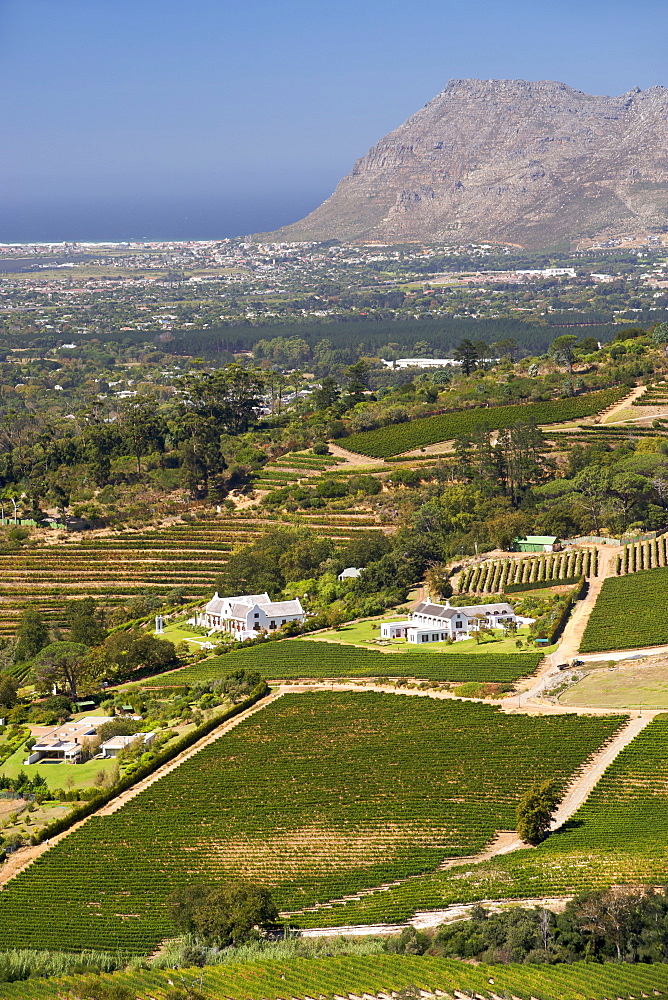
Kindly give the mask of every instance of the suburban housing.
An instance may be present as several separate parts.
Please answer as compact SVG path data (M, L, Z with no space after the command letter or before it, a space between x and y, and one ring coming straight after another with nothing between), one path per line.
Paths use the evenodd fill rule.
M443 605L421 602L405 620L381 623L381 638L404 638L411 643L418 643L468 639L475 632L479 631L481 627L500 628L512 623L517 625L530 624L534 619L517 616L509 603L500 603L460 607L451 607L449 602Z
M213 632L220 631L229 633L239 640L250 638L262 630L269 632L274 631L289 622L295 621L301 623L305 621L306 616L299 599L272 603L267 593L226 597L222 597L216 592L203 611L196 615L194 623Z

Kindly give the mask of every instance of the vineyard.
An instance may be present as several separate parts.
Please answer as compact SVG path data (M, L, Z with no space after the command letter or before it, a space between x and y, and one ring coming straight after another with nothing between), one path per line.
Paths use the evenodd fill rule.
M663 535L656 538L635 543L625 545L617 557L616 570L617 576L649 569L668 566L668 536Z
M42 544L0 553L0 635L12 632L23 607L30 601L36 601L51 624L62 624L62 608L66 600L92 596L102 604L113 607L150 587L162 594L175 587L185 587L187 600L209 597L228 554L236 544L251 541L268 528L286 522L267 517L218 516L213 518L176 523L162 528L120 532L106 536L76 537L57 544ZM300 524L312 527L319 535L344 540L351 537L360 528L378 527L377 522L367 514L342 511L333 516L326 513L301 517Z
M412 677L436 681L471 681L509 683L534 672L542 657L542 652L497 654L484 652L471 654L421 652L410 650L389 654L357 647L299 639L267 643L207 659L169 674L170 681L192 685L209 682L240 668L258 671L267 679L288 679L336 677L358 678L365 677Z
M538 403L522 404L487 408L483 407L418 419L410 422L388 426L352 435L344 440L346 449L375 458L386 458L411 450L472 433L477 427L484 426L494 429L507 428L519 421L532 422L538 425L563 422L594 415L621 399L628 389L612 388L575 397Z
M127 954L145 954L173 930L164 904L171 890L189 884L243 876L270 886L281 909L295 910L389 881L433 871L443 858L464 856L481 849L499 829L513 828L516 802L528 784L551 776L562 786L617 729L622 717L513 715L479 703L357 692L286 695L196 754L109 816L94 816L39 857L0 892L0 948L35 947L52 950L119 950Z
M664 406L668 405L668 386L665 383L653 386L648 386L643 394L637 399L633 401L632 405L641 407L652 406Z
M570 894L617 884L666 884L666 830L668 826L668 713L657 716L614 760L579 811L538 849L518 851L475 866L460 866L428 875L359 901L300 915L299 924L317 926L406 920L418 909L429 909L482 899L527 898Z
M609 650L631 649L668 644L668 568L664 567L639 572L625 577L610 578L604 581L602 589L588 621L580 648L580 652L595 652Z
M582 576L588 577L597 575L598 554L596 549L572 549L567 552L541 555L534 557L499 560L486 560L477 566L464 570L460 576L458 586L459 593L488 594L510 593L514 590L524 589L531 584L539 585L551 582L558 584L575 583Z
M483 998L514 997L520 1000L597 1000L668 996L668 964L576 963L572 965L473 965L455 960L427 956L380 954L361 957L296 958L291 960L231 963L199 969L156 971L141 969L92 977L70 976L47 980L31 979L21 982L0 984L0 999L5 1000L77 1000L94 995L96 986L129 990L139 1000L161 1000L174 995L174 985L191 987L211 1000L277 1000L288 997L298 1000L314 997L369 997L400 993L444 996L448 1000L466 996Z

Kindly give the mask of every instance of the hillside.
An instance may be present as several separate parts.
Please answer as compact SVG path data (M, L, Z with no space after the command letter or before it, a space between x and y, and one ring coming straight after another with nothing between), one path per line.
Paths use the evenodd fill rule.
M665 153L668 136L668 90L658 85L642 92L637 87L618 97L593 96L554 81L492 80L451 80L440 94L376 144L339 183L333 195L306 218L271 234L282 241L320 239L408 241L507 242L531 248L629 232L661 230L668 221L668 161Z

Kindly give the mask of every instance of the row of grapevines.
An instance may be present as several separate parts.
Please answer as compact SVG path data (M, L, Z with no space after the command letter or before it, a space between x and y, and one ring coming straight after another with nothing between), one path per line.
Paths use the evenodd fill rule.
M413 677L429 680L471 681L508 683L533 672L542 658L541 652L513 653L508 654L480 652L462 654L455 651L439 652L408 650L390 654L349 645L299 639L265 643L205 660L169 674L175 683L197 684L210 682L226 675L231 671L242 668L258 672L267 679L287 679L337 677Z
M173 931L166 902L170 892L190 884L243 877L270 886L281 909L294 911L387 882L433 871L445 857L454 858L476 852L500 830L513 827L517 801L528 784L552 777L561 787L618 728L620 717L536 716L510 714L485 704L365 692L321 692L284 696L195 754L110 815L96 815L42 854L0 892L0 948L39 947L54 950L103 949L142 955Z
M625 545L616 560L616 568L617 576L642 570L668 566L668 536L663 536L649 540Z
M668 827L668 714L657 716L615 759L573 818L536 849L518 851L475 866L459 866L434 873L355 902L328 909L319 909L294 919L302 926L325 926L407 920L418 909L439 909L452 904L469 903L484 899L518 899L568 895L612 885L664 884L666 879L665 832Z
M450 998L466 996L483 998L514 997L523 1000L539 997L543 1000L602 1000L613 997L625 1000L641 996L668 997L668 964L578 963L571 965L478 965L430 956L376 954L370 955L227 963L202 969L164 970L137 969L97 976L68 975L48 980L31 979L21 982L0 984L0 1000L76 1000L103 992L105 996L133 994L139 1000L163 1000L174 993L174 984L214 1000L276 1000L285 996L301 1000L312 997L346 997L431 994Z
M345 448L371 457L386 458L416 448L455 438L473 432L477 427L486 426L492 429L501 429L511 426L519 421L535 423L539 425L567 421L595 414L622 398L627 389L612 388L575 397L544 402L493 407L479 407L469 410L422 418L406 423L388 426L352 435L344 440Z
M581 652L591 652L639 648L668 644L668 567L662 567L604 581L602 589L587 623L580 648Z
M459 579L458 588L460 593L496 594L503 593L506 587L550 581L574 581L583 575L587 577L596 576L598 565L598 551L594 549L574 549L564 552L521 558L501 560L486 560L478 565L463 571Z

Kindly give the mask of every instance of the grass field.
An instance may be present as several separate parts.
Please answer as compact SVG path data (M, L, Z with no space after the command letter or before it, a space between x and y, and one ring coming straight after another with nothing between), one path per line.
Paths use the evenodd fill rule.
M88 999L102 989L105 997L119 995L122 987L139 1000L162 1000L169 995L174 996L174 986L190 988L212 1000L276 1000L287 997L303 1000L313 997L366 997L382 995L419 996L419 990L448 998L477 997L488 998L515 997L519 1000L603 1000L608 997L628 1000L642 996L668 997L668 964L640 965L609 963L576 963L572 965L477 965L429 956L374 954L366 956L342 956L234 963L197 969L155 971L142 969L84 978L72 975L49 980L31 979L21 982L0 984L0 999L5 1000L75 1000L83 991Z
M398 921L406 919L417 909L437 909L451 904L486 899L505 899L563 895L619 884L649 883L662 885L668 883L668 714L658 715L613 762L579 811L558 831L536 850L523 850L474 866L457 866L349 904L300 916L298 922L314 926L363 923L381 920Z
M587 624L579 651L586 653L622 649L633 649L668 644L668 567L642 571L621 577L606 579Z
M404 647L404 651L392 656L374 648L365 649L341 642L321 642L301 638L267 643L213 657L161 676L170 683L203 683L218 679L237 669L244 668L258 671L267 679L287 679L335 677L409 677L438 681L472 681L509 683L534 672L544 652L496 652L496 643L488 643L486 656L481 651L460 653L455 647L447 647L447 652L424 653L420 650Z
M620 717L509 715L487 705L388 694L324 692L283 696L156 782L110 816L92 818L37 859L0 893L0 947L89 948L145 953L173 931L164 902L176 886L242 876L271 886L280 908L292 910L395 879L432 871L442 859L476 852L500 829L513 828L516 802L527 785L550 776L562 784L619 725Z
M567 690L559 699L562 704L593 707L620 708L668 709L668 669L665 665L642 665L623 662L611 668L603 666L593 670L582 680Z

